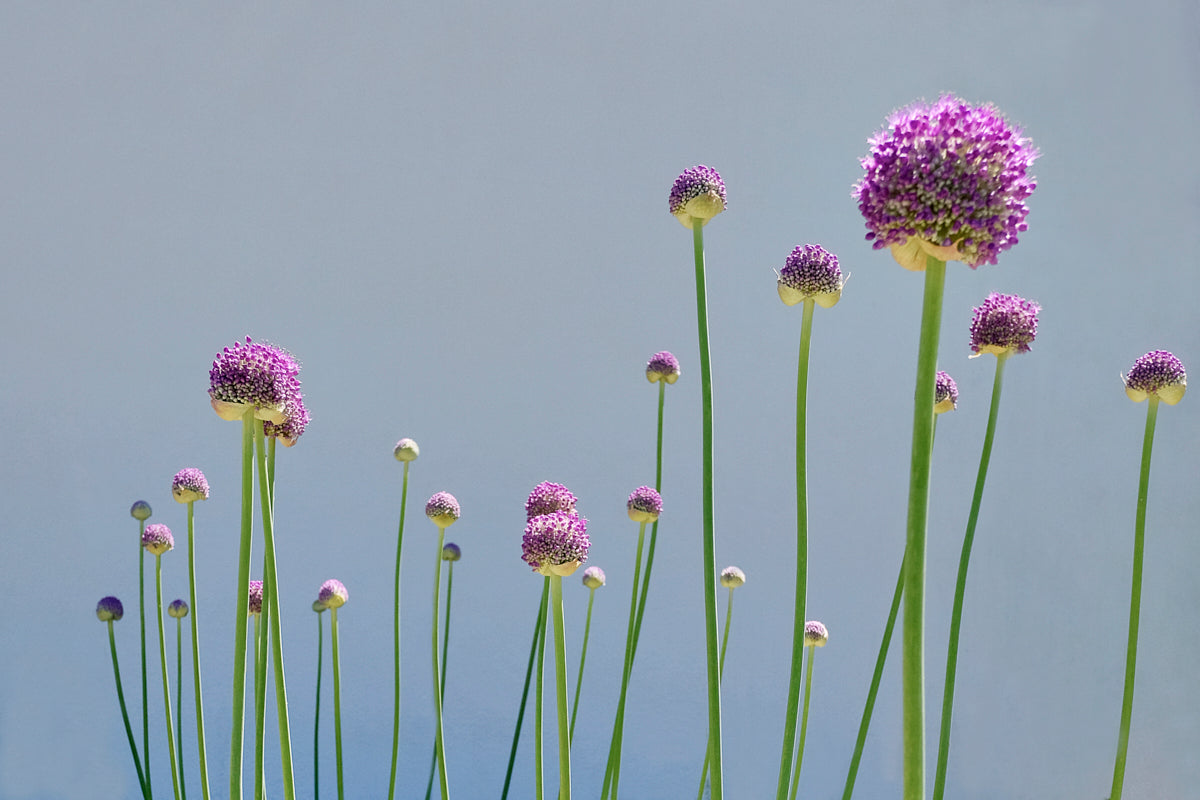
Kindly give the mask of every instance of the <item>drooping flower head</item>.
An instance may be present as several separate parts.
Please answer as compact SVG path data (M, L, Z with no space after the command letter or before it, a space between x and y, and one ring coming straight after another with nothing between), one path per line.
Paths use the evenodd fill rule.
M329 579L323 583L319 591L318 599L325 607L335 609L344 605L348 600L348 592L345 586L339 581L335 579Z
M935 382L935 399L934 410L935 414L939 414L954 410L957 408L958 391L956 383L950 375L943 371L937 371Z
M1039 305L1015 295L992 293L987 297L982 305L973 309L973 318L970 328L971 349L975 355L990 353L1000 356L1028 352L1037 332Z
M687 228L692 230L692 219L700 219L702 227L712 218L726 209L727 205L725 184L716 170L704 165L699 165L686 170L677 177L669 194L669 211Z
M744 585L746 578L745 574L740 568L731 565L723 569L720 574L719 580L722 587L733 589Z
M813 620L806 622L804 630L804 647L823 647L827 643L828 637L828 632L825 626L821 622Z
M440 528L445 529L451 525L460 518L461 514L459 502L451 493L440 491L431 496L426 505L425 510L426 515Z
M582 580L583 585L588 588L593 590L605 585L606 581L606 576L602 568L596 566L592 566L585 569L583 573Z
M1127 375L1123 377L1127 396L1135 402L1140 402L1153 395L1168 405L1174 405L1181 400L1186 390L1186 372L1180 360L1171 353L1164 350L1156 350L1148 353L1137 359Z
M295 445L311 420L311 416L303 402L303 398L297 385L295 392L285 400L284 411L286 418L283 422L277 424L269 420L263 420L264 436L269 437L275 437L279 443L286 447L291 447Z
M217 355L210 370L210 398L214 409L223 420L240 420L247 410L253 409L256 418L280 425L288 419L286 406L300 395L298 373L300 368L294 357L282 349L262 343L255 343L247 336L245 343L237 342Z
M662 512L663 504L660 494L650 486L640 486L632 492L627 501L627 510L629 518L634 522L647 523L656 521Z
M999 253L1017 244L1018 234L1026 230L1027 200L1037 184L1028 171L1039 154L1018 126L1010 125L991 104L974 106L951 95L943 95L935 104L915 103L889 116L886 128L870 139L870 154L859 161L866 172L852 190L868 229L867 238L876 250L889 246L896 261L909 270L924 271L927 254L943 261L959 260L974 268L982 264L995 264Z
M137 500L132 505L130 511L132 517L140 521L144 521L152 515L152 510L150 504L143 500Z
M176 473L172 482L172 496L178 502L184 504L200 500L208 499L210 492L210 487L202 471L196 468L185 468Z
M807 244L795 248L786 260L784 267L778 274L777 287L780 298L786 305L791 306L810 299L823 308L830 308L839 302L845 282L836 256L819 245Z
M443 547L441 556L442 560L450 562L458 562L461 558L461 549L456 543L446 543Z
M662 381L669 385L676 382L681 374L679 362L675 356L668 351L661 351L654 354L647 363L646 370L647 380L652 383Z
M263 580L249 580L248 603L248 613L251 615L258 615L262 613L263 607Z
M587 520L575 514L563 511L557 511L533 517L526 526L523 537L523 559L536 571L544 575L569 576L586 560L590 542L587 532Z
M173 618L180 619L187 616L189 612L189 608L186 602L181 599L174 599L168 606L167 611L169 616Z
M119 621L123 616L123 605L117 597L113 596L105 596L99 601L96 608L96 612L97 618L101 621Z
M396 444L394 450L394 457L401 462L409 462L414 461L419 457L420 451L418 444L412 438L402 438Z
M151 524L146 526L141 538L141 542L144 549L157 556L174 548L173 536L169 528L164 524Z
M525 506L528 521L537 516L558 511L574 513L577 499L568 488L560 484L544 481L533 488L527 499Z

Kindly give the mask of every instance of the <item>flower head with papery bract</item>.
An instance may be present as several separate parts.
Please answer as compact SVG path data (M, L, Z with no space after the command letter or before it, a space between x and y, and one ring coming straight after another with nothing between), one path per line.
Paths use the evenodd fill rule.
M574 513L557 511L552 513L540 515L529 520L523 535L523 559L536 571L544 575L570 576L587 558L590 542L587 532L587 520Z
M804 629L804 647L823 647L827 643L828 637L828 632L825 626L820 622L815 620L806 622Z
M180 619L187 616L189 612L189 608L186 602L181 599L176 599L169 604L167 610L168 615L173 618Z
M137 500L132 505L130 511L132 517L140 521L144 521L152 516L152 510L150 504L143 500Z
M727 205L725 184L716 170L704 165L699 165L686 170L678 176L673 185L669 197L669 210L687 229L692 229L692 219L699 219L702 227L712 218L726 209Z
M393 455L399 462L409 462L414 461L419 457L420 451L418 444L412 438L401 438L394 447Z
M662 512L663 504L660 494L650 486L640 486L632 492L627 501L627 509L628 515L632 521L642 523L653 522L657 520Z
M443 547L441 557L443 561L456 562L461 559L461 549L456 543L446 543Z
M123 616L123 605L117 597L113 596L105 596L99 601L96 608L96 612L97 618L101 621L119 621Z
M1181 400L1186 390L1186 372L1181 361L1170 352L1163 350L1156 350L1148 353L1137 359L1127 375L1123 377L1127 396L1137 403L1154 396L1168 405L1174 405Z
M297 386L295 393L284 401L284 411L286 418L283 422L277 424L269 420L263 420L264 436L269 437L275 437L279 443L287 447L291 447L295 445L312 419L304 403L303 398Z
M249 580L248 603L248 613L251 615L258 615L262 613L263 607L264 592L262 580Z
M173 536L169 528L164 524L151 524L146 526L141 538L141 542L144 549L157 556L174 548Z
M840 299L844 284L843 276L836 256L819 245L807 244L795 248L786 260L784 267L778 274L777 285L778 294L786 305L791 306L810 299L823 308L829 308L837 304Z
M460 518L461 512L459 503L453 495L444 491L440 491L431 496L426 505L425 510L426 515L440 528L444 529L448 527Z
M1038 304L1015 295L991 293L980 306L973 309L973 318L970 328L971 349L975 355L990 353L1000 356L1028 352L1037 332L1038 316L1041 308Z
M745 574L740 568L731 565L722 570L719 577L719 581L722 587L733 589L744 585L746 578Z
M172 482L172 496L178 502L183 504L208 499L210 492L210 487L202 471L196 468L185 468L176 473Z
M669 385L676 382L681 374L680 365L676 357L668 351L661 351L654 354L647 363L646 370L647 380L652 383L662 381Z
M596 566L592 566L585 569L583 573L582 580L583 585L592 590L599 588L605 585L606 581L606 576L602 568Z
M245 343L237 342L217 355L210 370L210 399L217 414L227 420L240 420L248 409L254 409L256 419L266 420L278 425L287 421L286 405L299 395L298 363L289 353L277 347L253 341L247 336Z
M339 581L335 579L329 579L323 583L319 591L318 599L328 608L335 609L344 605L348 600L348 592L345 586Z
M525 505L528 521L537 516L558 511L574 513L577 499L564 485L544 481L535 486L529 495Z
M973 268L983 264L995 264L999 253L1017 244L1018 234L1026 230L1027 200L1037 184L1027 172L1039 154L1019 128L1009 124L991 104L974 106L947 94L932 105L919 102L893 113L885 129L870 139L870 154L859 161L866 172L852 191L876 249L890 247L897 262L909 270L923 271L929 254L942 261L961 260Z
M935 400L934 409L935 415L954 410L957 408L958 391L956 383L950 375L943 371L937 371L935 381Z

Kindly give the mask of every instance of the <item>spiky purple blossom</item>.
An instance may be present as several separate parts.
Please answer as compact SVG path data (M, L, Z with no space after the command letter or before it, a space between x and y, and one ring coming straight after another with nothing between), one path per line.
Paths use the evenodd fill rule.
M235 342L233 346L224 348L215 358L210 371L210 397L214 410L225 420L239 420L248 409L254 409L256 418L280 424L287 420L286 405L300 395L299 365L292 355L281 349L267 344L253 342L248 335L244 343Z
M932 106L920 101L897 111L887 119L887 127L869 140L870 154L859 161L866 172L852 190L869 232L866 236L876 249L891 247L896 260L908 269L923 270L927 254L944 261L961 260L973 268L983 264L995 264L999 253L1017 244L1018 234L1026 230L1027 200L1037 184L1028 171L1039 154L1020 128L1009 124L995 107L988 104L974 106L952 95L944 95Z
M420 450L418 445L412 438L402 438L396 443L393 453L395 458L401 462L408 462L415 461L419 456Z
M248 613L251 615L257 615L262 614L264 597L263 580L249 580L248 603Z
M1154 396L1171 406L1178 403L1186 391L1186 372L1182 362L1169 351L1157 350L1148 353L1137 359L1127 375L1123 376L1127 395L1137 403Z
M563 485L547 481L543 481L532 489L525 504L528 521L537 516L557 511L574 512L577 500L573 493Z
M583 573L582 580L583 585L588 588L593 590L604 586L606 582L606 576L602 568L596 566L592 566L585 569Z
M587 532L587 520L575 514L562 511L557 511L533 517L528 523L523 534L523 559L536 571L544 575L569 576L587 558L590 542Z
M345 604L348 600L348 592L346 588L339 580L333 579L329 579L323 583L319 591L318 600L328 608L336 609Z
M119 621L123 616L123 604L116 596L105 596L99 601L96 608L96 612L97 618L101 621Z
M311 416L304 403L303 398L297 385L296 392L285 400L284 407L285 420L278 424L268 420L263 421L264 436L269 437L275 437L279 443L287 447L294 446L307 427L311 420Z
M791 306L809 299L824 308L829 308L835 305L840 299L844 283L837 256L815 243L794 247L778 275L777 288L781 300L787 305Z
M185 468L176 473L172 482L172 496L178 503L186 503L208 499L210 492L210 488L205 476L199 468Z
M448 527L460 518L461 512L459 503L453 495L444 491L440 491L431 496L427 502L425 509L426 515L439 527L444 529Z
M704 165L698 165L686 170L678 176L673 185L669 197L669 210L687 229L692 229L692 218L699 219L703 227L710 219L726 209L727 204L725 184L717 171Z
M165 524L151 524L146 526L141 538L141 543L144 549L155 555L160 555L174 548L173 534Z
M143 500L138 500L133 503L130 510L131 516L139 521L143 521L149 518L152 514L152 510L150 504Z
M1038 304L1015 295L990 293L981 306L973 308L973 318L970 328L971 349L976 355L991 353L997 356L1028 352L1037 332L1038 316L1041 308Z
M804 632L804 646L824 647L828 639L828 632L825 625L818 621L813 620L805 623Z
M629 518L636 522L653 522L657 520L663 510L663 503L660 495L654 488L647 486L640 486L632 492L627 501L627 510Z
M745 573L739 567L730 565L722 570L719 577L719 581L722 587L733 589L744 585L746 578Z
M452 562L458 562L461 558L461 549L456 543L446 543L442 549L442 560Z
M654 354L647 363L646 370L647 380L652 383L662 381L668 384L672 384L676 382L681 373L679 361L670 351L661 351Z
M181 599L176 599L169 604L167 610L168 615L173 618L180 619L187 616L189 612L189 608L186 602Z
M935 413L942 413L957 409L958 390L956 383L950 375L943 371L937 371L935 381L935 398L934 409Z

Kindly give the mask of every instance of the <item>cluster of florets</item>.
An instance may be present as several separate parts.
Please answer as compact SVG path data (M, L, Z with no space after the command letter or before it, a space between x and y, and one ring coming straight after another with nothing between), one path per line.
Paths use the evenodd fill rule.
M828 632L825 625L818 621L813 620L805 623L804 630L804 647L823 647L827 643L828 637Z
M223 419L238 420L252 408L256 418L280 426L289 421L289 414L297 414L307 423L306 411L302 414L303 406L298 375L300 367L295 358L280 348L253 341L247 336L245 343L237 342L217 355L210 370L210 398L214 409Z
M1178 403L1186 391L1186 372L1181 361L1167 350L1156 350L1148 353L1137 359L1127 375L1123 376L1127 396L1136 402L1140 402L1153 396L1170 406Z
M602 587L606 582L606 576L602 568L595 566L590 566L583 571L582 582L585 587L592 590Z
M1038 304L1015 295L992 293L987 297L982 305L973 309L973 318L970 328L971 349L975 355L990 353L1000 356L1028 352L1037 332L1038 316L1041 308Z
M302 395L297 391L294 395L288 398L284 405L285 420L278 424L268 420L263 420L264 435L268 437L275 437L277 441L287 447L294 446L299 438L304 432L311 419L310 414L304 404Z
M531 491L525 504L527 522L537 516L560 511L571 513L575 511L577 498L563 485L547 481L542 481Z
M746 578L745 573L739 567L730 565L722 570L719 577L719 581L722 587L731 589L740 587L745 584Z
M646 371L647 380L652 383L660 381L671 385L677 381L681 373L679 361L670 351L661 351L654 354L647 362Z
M536 516L529 520L522 539L523 560L534 570L544 575L570 576L587 558L590 542L587 532L587 520L573 512L557 511Z
M920 102L895 112L887 121L887 128L870 139L870 155L860 160L866 174L852 189L876 250L890 246L897 261L907 268L923 271L928 254L943 261L960 260L973 267L995 263L1000 252L1013 246L1026 227L1028 208L1025 202L1037 184L1027 172L1039 154L1019 128L1010 125L992 105L974 106L947 94L931 105Z
M174 545L172 531L164 524L151 524L146 526L141 538L142 547L149 552L157 556L173 549Z
M777 288L781 300L787 305L791 306L810 299L825 309L835 305L840 299L844 284L844 280L836 255L815 244L807 244L794 248L778 275Z
M96 608L96 614L99 620L104 622L117 621L123 617L123 604L116 596L105 596L99 601Z
M257 615L262 614L264 597L263 580L249 580L248 603L248 613L251 615Z
M339 580L333 579L329 579L322 584L319 591L318 600L324 607L334 609L341 607L348 601L348 592L346 588Z
M172 482L172 496L178 503L188 503L208 499L210 492L210 487L202 471L196 468L185 468L176 473Z
M461 518L461 511L459 503L453 495L444 491L440 491L431 496L427 502L425 509L426 516L440 528L445 529Z
M937 371L935 381L935 392L934 413L938 414L953 410L957 408L958 391L956 383L950 375L943 371Z
M663 502L660 495L654 488L647 486L640 486L632 492L627 501L627 509L628 515L632 521L641 523L654 522L659 518L663 508Z
M678 176L673 185L669 197L669 210L688 230L693 228L693 219L699 220L702 227L710 219L726 209L727 204L725 184L717 171L704 165L699 165L686 170Z

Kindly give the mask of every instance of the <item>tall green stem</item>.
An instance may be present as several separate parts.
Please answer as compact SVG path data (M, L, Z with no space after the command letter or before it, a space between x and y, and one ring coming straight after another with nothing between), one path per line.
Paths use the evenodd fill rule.
M256 423L253 408L243 415L241 506L241 520L235 620L234 664L232 710L230 785L230 800L242 800L243 752L245 703L245 683L248 617L246 607L248 596L252 533L254 455L254 428L262 423Z
M640 634L655 557L658 526L660 522L656 519L651 526L651 531L646 559L645 574L641 581L640 595L633 635L632 654L635 659L640 638ZM662 458L663 412L666 381L659 381L659 388L655 490L661 493L662 475Z
M177 694L176 701L176 717L177 723L176 744L179 773L179 783L181 800L186 800L186 783L184 769L183 751L182 714L182 619L177 617L177 634L176 683Z
M262 613L254 614L254 641L253 656L255 665L254 684L254 713L255 733L254 766L255 796L257 800L262 800L265 796L265 723L267 660L268 647L267 640L267 629L268 623L265 605Z
M618 793L621 757L622 753L624 716L628 689L634 657L634 639L636 616L638 605L638 588L646 523L642 522L639 527L631 594L631 600L622 675L622 679L606 771L601 797L606 798L610 796L615 799Z
M809 647L809 652L805 679L803 709L801 714L800 731L793 775L791 779L790 800L796 800L797 796L806 736L807 722L811 697L811 683L816 647Z
M595 589L589 587L589 598L582 644L579 668L570 718L569 735L572 742L579 704L584 667L586 659Z
M1158 397L1150 395L1143 445L1136 514L1131 590L1130 615L1122 709L1114 771L1110 800L1120 800L1122 794L1131 721L1135 680L1145 533L1145 526L1152 447L1159 401Z
M442 666L440 686L440 695L444 706L445 700L446 679L448 667L448 647L452 606L452 592L454 561L449 561L447 571L446 609L441 647L442 651ZM428 777L425 798L429 800L432 796L432 788L436 770L437 759L436 742L433 749Z
M400 729L401 681L400 656L401 645L400 632L400 593L402 544L405 518L409 468L410 462L404 461L401 503L397 541L394 587L394 701L392 754L388 796L389 800L393 800L395 791Z
M314 724L313 751L314 800L319 800L319 753L320 731L320 707L322 667L323 631L322 617L324 609L317 612L318 624L318 660L316 680Z
M112 619L107 621L111 653L118 700L127 737L133 759L141 793L146 800L150 798L149 788L146 782L140 757L137 751L136 741L134 737L128 714L120 676L118 658Z
M554 633L556 673L556 695L558 714L559 788L559 800L571 800L571 766L570 753L571 745L568 718L567 689L567 672L565 638L565 626L562 590L562 578L556 574L550 577L554 619Z
M205 738L205 729L202 698L202 687L201 674L195 560L194 502L188 502L187 507L189 583L190 618L192 645L191 649L193 668L194 697L196 709L197 741L202 792L203 800L210 800L210 795ZM182 716L179 722L182 728Z
M139 605L140 627L141 664L142 713L143 729L143 750L145 785L147 793L152 795L150 760L148 686L144 573L145 550L142 546L142 539L145 529L145 520L139 520Z
M997 361L989 413L976 483L960 557L949 636L941 717L938 755L933 796L934 800L943 800L949 753L956 672L966 580L972 547L992 450L1002 387L1003 373L1009 354L997 355Z
M433 681L435 709L435 747L439 765L439 780L442 800L449 800L448 773L445 754L443 724L443 707L441 695L441 669L438 644L439 636L439 611L442 553L444 542L445 528L439 527L439 533L436 554L433 605L432 646Z
M159 654L164 696L164 706L167 738L173 790L176 800L180 800L178 767L175 755L175 746L169 686L169 669L166 655L165 640L165 630L162 615L162 598L161 555L156 555L155 559L156 581L156 599L159 641Z
M534 749L535 765L535 800L543 800L544 796L543 776L544 768L543 764L544 682L545 627L547 619L550 579L547 575L544 579L546 592L543 596L543 611L540 617L542 627L538 644L536 672L535 703L535 745Z
M729 596L720 652L720 660L719 669L722 680L732 613L733 590L732 586L729 590ZM703 800L704 789L708 779L709 749L706 742L705 756L703 760L701 781L699 789L698 800Z
M337 606L330 608L331 616L331 648L332 668L334 684L334 709L336 765L337 787L339 800L344 800L343 769L340 703L340 668L338 622Z
M543 589L535 625L515 728L502 792L501 800L507 800L507 798L519 743L521 731L535 659L539 651L539 644L544 640L544 621L548 605L549 587L549 582L547 578L543 584Z

